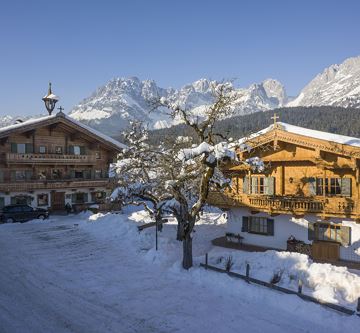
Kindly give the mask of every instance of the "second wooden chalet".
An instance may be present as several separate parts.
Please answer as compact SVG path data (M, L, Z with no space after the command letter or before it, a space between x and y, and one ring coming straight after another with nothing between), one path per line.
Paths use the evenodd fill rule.
M251 150L236 148L240 162L257 155L265 164L264 172L256 172L244 164L231 164L224 169L232 179L232 188L224 193L210 192L208 202L228 211L228 238L267 248L286 249L298 246L318 260L344 260L360 262L360 139L312 130L283 123L276 123L240 142L250 145Z
M119 142L71 118L60 111L59 113L0 128L0 207L11 204L29 204L35 207L44 207L55 211L64 210L67 203L77 210L83 209L91 205L97 204L101 209L112 188L108 172L110 164L125 146Z

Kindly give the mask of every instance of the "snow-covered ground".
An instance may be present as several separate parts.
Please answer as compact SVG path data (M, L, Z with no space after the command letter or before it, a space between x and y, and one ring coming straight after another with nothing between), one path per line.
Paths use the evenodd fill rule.
M175 224L167 224L160 236L158 253L154 248L154 228L146 229L139 234L135 226L147 219L145 212L133 212L128 215L106 214L83 214L65 217L52 217L46 221L34 221L23 224L0 225L0 332L37 332L117 332L287 332L359 332L360 317L343 315L315 304L306 302L293 295L287 295L199 268L198 263L203 260L205 252L210 252L210 261L221 266L220 257L233 256L235 263L234 269L242 271L246 261L251 262L253 276L269 280L275 271L284 269L282 285L292 287L298 273L306 280L304 291L353 308L359 292L359 276L341 268L309 262L305 256L283 252L249 253L213 248L209 240L225 234L224 219L216 213L205 214L194 235L195 267L187 272L181 269L181 243L174 240L176 229Z

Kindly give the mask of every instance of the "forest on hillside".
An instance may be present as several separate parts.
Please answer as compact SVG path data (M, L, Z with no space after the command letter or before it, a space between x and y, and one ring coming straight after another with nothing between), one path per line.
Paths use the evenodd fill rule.
M272 118L275 112L279 117L278 121L312 129L349 136L360 137L360 109L324 106L318 107L286 107L264 112L258 112L242 116L238 116L221 120L217 125L217 132L232 138L237 139L267 127L274 122ZM184 125L179 125L169 128L151 131L149 140L154 143L181 136L193 136L192 129Z

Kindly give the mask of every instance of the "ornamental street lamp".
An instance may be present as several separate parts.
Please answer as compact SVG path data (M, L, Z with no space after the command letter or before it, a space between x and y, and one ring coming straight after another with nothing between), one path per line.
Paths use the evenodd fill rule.
M51 87L51 83L49 83L49 85L48 94L41 99L45 102L45 106L50 116L55 107L55 105L59 99L58 96L57 96L52 93Z

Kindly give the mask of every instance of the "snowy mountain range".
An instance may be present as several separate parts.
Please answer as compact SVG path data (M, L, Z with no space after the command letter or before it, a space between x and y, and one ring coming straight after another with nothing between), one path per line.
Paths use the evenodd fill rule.
M165 97L170 100L191 109L194 115L201 115L206 105L212 104L213 98L211 93L212 87L217 82L206 79L201 79L178 89L160 87L152 80L146 80L142 81L136 77L116 78L96 90L93 94L82 101L71 110L69 115L74 118L109 135L117 136L128 124L129 120L138 119L148 124L153 128L159 128L168 127L179 122L170 118L163 113L148 111L152 108L149 101L157 97ZM253 84L246 88L235 88L238 97L234 105L234 116L247 114L259 111L264 111L285 106L314 106L327 105L347 107L360 107L360 57L349 58L339 65L332 65L316 76L300 93L295 99L288 98L284 87L278 80L268 79L260 83ZM0 119L0 127L14 123L18 117L6 116Z
M321 73L316 76L309 84L305 86L297 98L287 104L287 106L313 106L326 105L346 107L360 107L360 56L357 57L349 58L339 65L335 64L327 68Z
M153 80L146 80L142 81L135 77L130 78L117 78L112 80L105 85L101 87L89 97L85 99L69 113L72 117L91 126L115 135L127 125L129 120L134 119L140 119L147 123L154 128L163 128L178 123L178 120L172 120L163 113L153 112L149 112L151 105L150 100L160 96L193 110L193 113L201 116L203 108L213 102L212 86L219 83L205 79L199 80L191 84L185 86L178 90L171 88L160 88ZM236 90L239 97L234 105L235 115L247 114L261 110L264 111L285 105L287 101L287 97L285 89L278 81L269 79L259 84L254 84L245 89L241 88Z

